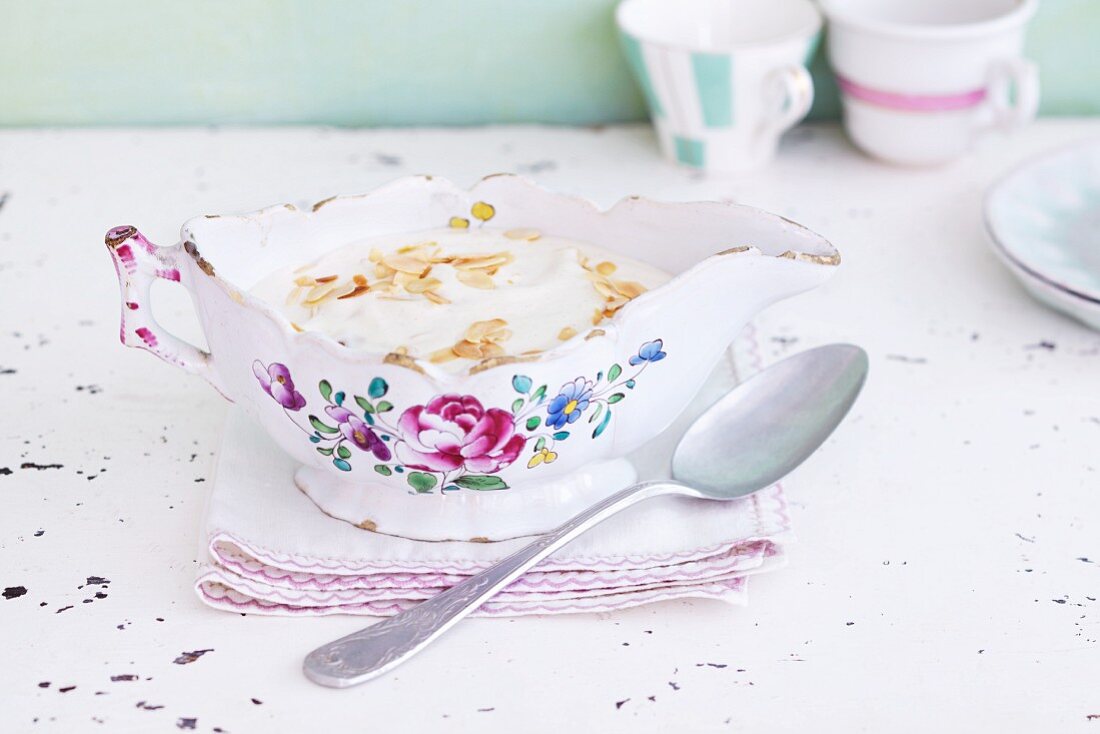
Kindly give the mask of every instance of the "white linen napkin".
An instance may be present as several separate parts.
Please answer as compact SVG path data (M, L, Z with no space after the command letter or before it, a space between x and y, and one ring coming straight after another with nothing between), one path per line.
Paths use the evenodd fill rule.
M416 541L367 531L322 513L292 482L294 463L239 411L230 411L202 530L202 554L208 557L195 583L196 592L207 605L228 611L283 615L355 614L381 616L397 613L492 565L531 539L519 539L490 543ZM782 488L778 484L743 500L722 503L671 497L650 500L613 517L540 564L479 609L477 615L492 616L613 610L665 599L714 598L737 604L746 604L747 577L782 565L782 544L791 540ZM693 404L667 432L632 457L642 478L665 475L676 440L701 411L760 365L751 325Z

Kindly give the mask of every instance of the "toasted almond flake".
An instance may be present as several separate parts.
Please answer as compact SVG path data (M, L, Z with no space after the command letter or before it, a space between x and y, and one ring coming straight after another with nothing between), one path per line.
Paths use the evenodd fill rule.
M513 333L511 330L505 329L501 329L492 332L483 339L483 342L490 342L497 343L502 341L506 341L512 337Z
M425 243L417 243L413 244L407 245L398 248L396 251L399 254L408 254L413 253L422 248L423 248Z
M452 347L448 347L432 352L429 356L429 361L435 364L439 364L452 361L458 358L458 356Z
M523 228L518 228L505 231L503 235L507 238L517 240L524 240L529 242L537 240L541 237L541 233L537 229Z
M413 274L419 277L424 274L430 269L430 265L416 258L405 255L391 254L383 257L383 263L390 268L397 271Z
M463 340L455 344L452 349L457 356L467 359L481 359L483 355L481 345Z
M408 346L397 346L393 351L393 353L399 355L403 356L408 355L409 351Z
M577 335L577 330L570 326L565 326L558 334L558 339L562 341L566 341L572 338Z
M619 296L619 297L608 300L605 306L605 310L616 311L630 301L631 299Z
M349 281L342 285L338 285L332 294L336 299L340 299L355 291L358 287L354 283Z
M542 354L545 351L541 349L529 349L531 350L526 350L520 353L522 357L523 356L533 356Z
M484 339L488 334L502 329L508 325L504 319L494 318L495 319L473 322L467 329L464 336L466 340L476 343Z
M321 302L336 290L337 286L331 283L317 284L307 292L304 303L308 305L313 305Z
M368 259L370 262L377 263L381 261L383 256L381 251L377 248L372 248L369 254Z
M304 289L302 286L297 286L289 292L285 300L285 305L292 305L297 303Z
M604 314L602 310L597 308L594 312L592 319L592 324L597 325L603 320Z
M608 299L614 298L618 296L618 291L613 287L611 283L603 279L593 281L593 286L600 295Z
M375 265L375 276L380 279L384 279L393 276L396 271L382 262L377 262Z
M609 261L603 261L596 265L595 269L600 275L609 276L617 270L617 266L613 263Z
M503 355L506 353L500 345L490 342L480 344L482 356L485 357L498 357Z
M646 291L646 288L639 283L632 281L613 281L612 284L617 291L628 299L636 298Z
M334 274L315 278L317 283L328 283L337 280L338 276Z
M353 277L353 282L358 286L363 287L368 286L368 281L365 275L359 274L355 274Z
M407 291L411 293L423 293L426 291L432 290L441 285L441 281L436 278L420 278L407 283L404 286Z
M303 332L304 330L301 326L294 322L290 322L291 327L297 332Z
M344 300L360 296L361 295L370 291L370 286L362 286L356 285L353 290L342 295L337 296L337 299Z
M311 276L300 276L293 281L295 285L300 286L310 286L315 285L317 281Z
M428 300L439 305L448 304L452 302L435 291L426 291L423 295Z
M456 271L456 279L465 285L475 288L488 290L495 288L495 284L491 276L484 272L479 270L460 270Z

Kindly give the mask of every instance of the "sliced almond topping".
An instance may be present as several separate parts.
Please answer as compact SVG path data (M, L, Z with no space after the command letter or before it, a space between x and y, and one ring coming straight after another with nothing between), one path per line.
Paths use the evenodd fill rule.
M294 322L290 322L291 327L297 332L303 332L304 330L301 326Z
M401 345L403 346L397 346L393 351L393 353L404 356L408 355L409 351L408 347Z
M468 327L465 333L465 339L472 342L481 342L488 334L502 329L507 326L507 322L502 319L497 318L489 320L475 322Z
M337 296L337 299L342 300L353 298L361 295L370 291L370 287L365 285L355 285L351 291Z
M448 347L432 352L429 356L429 361L432 363L438 364L452 361L458 358L458 356L452 347Z
M368 281L365 275L359 274L355 274L353 277L353 282L358 286L364 287L368 285Z
M470 287L487 290L495 288L495 284L491 276L486 273L479 270L459 270L455 272L458 281Z
M432 290L443 284L436 278L421 278L405 283L404 287L408 292L417 294Z
M499 329L501 330L494 331L487 335L483 341L498 343L504 341L506 341L512 337L513 333L511 330L505 329Z
M476 360L482 358L482 348L478 344L463 340L455 344L452 351L458 356L463 358Z
M392 254L384 256L382 262L387 266L393 270L421 276L425 274L430 269L430 265L421 260L405 255Z
M331 283L317 284L307 292L304 303L308 305L313 305L321 302L336 290L337 286Z
M592 324L597 325L603 320L604 314L602 310L597 308L594 312L592 319Z
M608 299L614 298L618 296L618 291L613 287L611 283L603 279L593 281L593 286L600 295Z
M426 291L423 295L427 300L440 305L452 303L451 301L434 291Z
M380 261L375 264L375 276L380 279L385 279L393 276L396 271Z
M333 273L332 275L322 276L324 277L318 277L315 279L317 283L327 283L335 281L339 277Z
M578 333L576 329L570 326L565 326L567 327L562 328L558 335L558 339L562 341L566 341L574 337Z
M304 289L302 286L297 286L289 292L285 300L285 305L291 305L296 304Z
M646 288L639 283L632 281L613 281L612 283L615 289L622 295L629 299L636 298L646 291Z
M600 275L609 276L617 270L617 266L613 263L609 261L603 261L596 265L595 269Z
M537 229L523 228L518 228L505 231L503 235L507 238L517 240L524 240L529 242L537 240L541 237L541 233Z
M481 353L483 357L497 357L502 356L506 353L503 348L497 344L492 342L481 343Z
M315 285L317 281L313 277L306 275L297 278L293 281L295 285L300 286L310 286Z
M381 261L383 256L381 252L378 248L372 248L369 254L368 258L370 262L377 263Z
M488 255L470 256L455 258L451 265L457 269L482 269L497 268L501 266L506 265L514 261L514 256L509 252L501 252Z

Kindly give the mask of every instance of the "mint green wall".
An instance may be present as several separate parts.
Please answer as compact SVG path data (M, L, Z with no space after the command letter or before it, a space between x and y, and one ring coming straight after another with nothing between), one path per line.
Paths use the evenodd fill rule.
M489 122L530 121L580 124L639 119L645 114L614 37L611 0L101 0L0 0L0 125L68 124L289 123L313 122L346 125L466 124ZM1029 36L1029 54L1041 64L1044 114L1100 113L1100 0L1043 0ZM819 53L814 65L819 91L814 117L836 116L836 93Z

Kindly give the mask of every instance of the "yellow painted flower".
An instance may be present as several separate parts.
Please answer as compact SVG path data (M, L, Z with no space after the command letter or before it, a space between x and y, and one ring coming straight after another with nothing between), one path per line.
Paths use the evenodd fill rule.
M533 455L529 461L527 467L530 469L544 463L549 464L556 460L558 456L557 453L550 450L544 447Z
M449 227L457 229L465 229L469 228L470 223L468 219L455 216L457 217L452 217L449 221Z
M476 218L484 222L492 218L495 214L495 208L488 203L479 201L474 204L471 208L471 214Z

